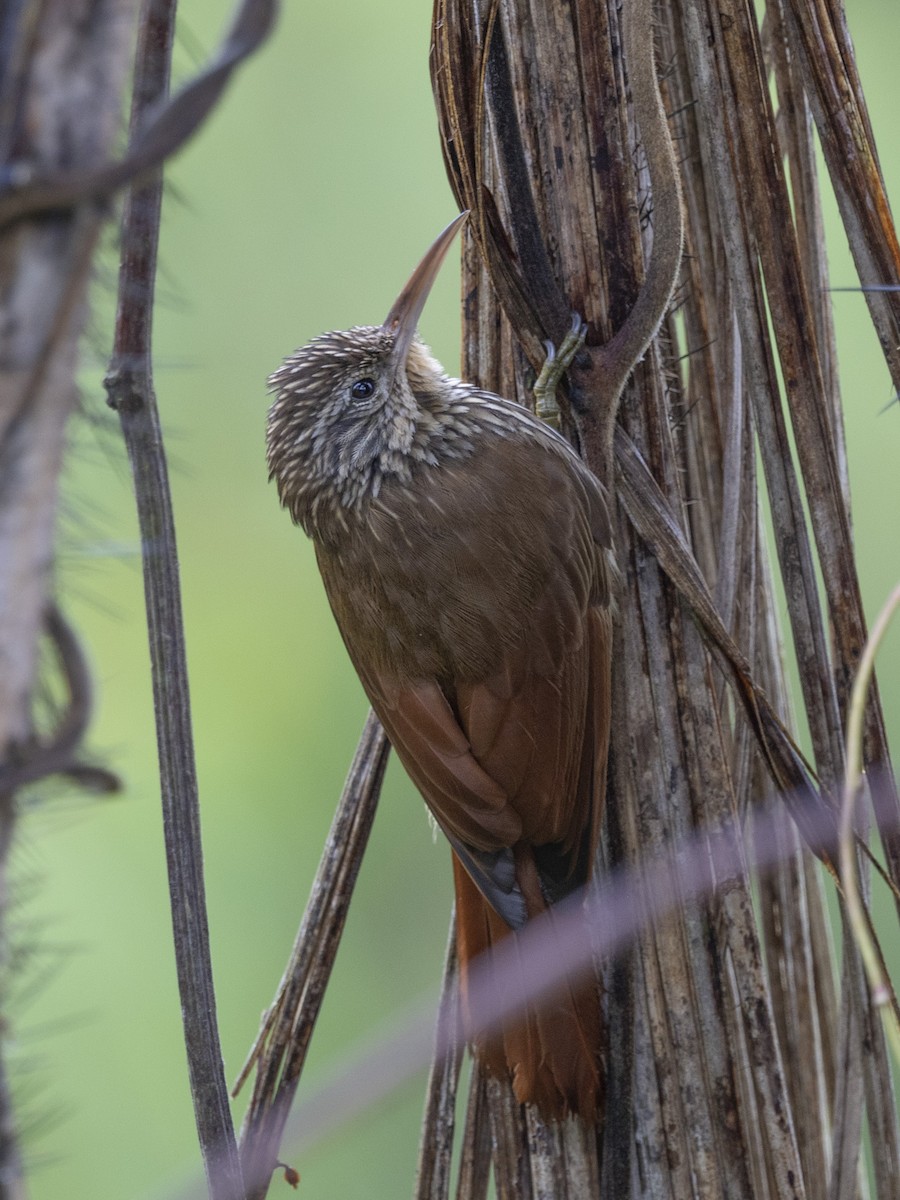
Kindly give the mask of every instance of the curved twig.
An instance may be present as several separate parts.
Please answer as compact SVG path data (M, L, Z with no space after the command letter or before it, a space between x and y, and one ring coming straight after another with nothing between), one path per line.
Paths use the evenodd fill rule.
M114 774L102 768L76 762L75 756L90 722L93 703L93 692L89 668L76 633L55 603L51 603L44 613L44 628L55 649L68 694L68 701L56 727L49 737L42 739L35 738L21 750L18 761L0 765L0 794L8 795L21 787L55 774L67 774L98 790L110 792L119 790L120 782Z
M680 269L684 239L684 214L677 160L657 78L652 0L635 0L622 6L625 59L630 81L634 114L643 142L653 195L653 241L644 279L634 303L622 326L604 346L586 349L573 364L569 372L573 387L572 402L577 425L586 415L597 430L595 438L582 429L582 441L593 469L604 471L603 478L609 483L617 410L625 384L647 350L669 308Z

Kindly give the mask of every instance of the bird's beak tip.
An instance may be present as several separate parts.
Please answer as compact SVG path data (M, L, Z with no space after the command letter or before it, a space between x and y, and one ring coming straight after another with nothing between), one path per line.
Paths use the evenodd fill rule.
M409 347L414 337L418 321L445 257L457 233L468 217L469 209L458 215L436 238L412 274L383 323L383 328L396 336L394 354L404 361Z

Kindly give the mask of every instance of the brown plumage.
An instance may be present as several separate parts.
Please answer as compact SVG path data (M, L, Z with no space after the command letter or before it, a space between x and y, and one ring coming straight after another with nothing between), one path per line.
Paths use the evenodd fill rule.
M276 396L268 417L268 459L282 502L313 539L325 588L351 659L392 744L454 850L459 952L464 987L470 960L588 880L604 796L610 701L609 520L603 490L563 439L520 406L445 376L414 332L430 286L459 223L457 219L431 248L383 325L323 335L289 357L269 381ZM517 1096L555 1119L573 1111L593 1121L602 1099L598 1057L602 1039L598 983L590 976L566 986L539 1012L529 1010L496 1038L477 1041L478 1051L490 1071L511 1071Z

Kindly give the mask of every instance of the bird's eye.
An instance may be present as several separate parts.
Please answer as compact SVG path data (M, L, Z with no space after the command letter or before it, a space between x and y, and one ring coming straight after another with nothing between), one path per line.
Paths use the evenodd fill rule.
M364 400L371 396L375 390L375 382L370 378L365 378L355 382L351 388L351 395L354 400Z

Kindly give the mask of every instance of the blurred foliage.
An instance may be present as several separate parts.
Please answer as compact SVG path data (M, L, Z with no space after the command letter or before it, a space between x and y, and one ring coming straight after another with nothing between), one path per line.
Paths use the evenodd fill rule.
M168 169L156 337L157 384L173 472L194 705L212 934L227 1073L233 1079L281 974L366 708L327 608L309 545L278 506L264 466L265 378L285 354L322 329L380 321L424 248L455 211L442 167L428 77L429 4L402 0L394 5L286 5L275 36L238 76L211 122ZM82 390L84 414L73 430L61 532L59 588L93 659L99 695L92 749L126 781L122 797L94 802L50 786L23 825L17 864L28 891L23 934L38 950L30 971L41 984L13 1005L19 1086L25 1092L33 1197L163 1196L200 1170L187 1086L171 949L140 576L129 476L99 382L110 339L116 256L111 244L98 277ZM420 801L394 766L308 1066L310 1079L439 977L451 891L448 849L434 840ZM900 574L898 542L900 418L887 379L860 295L835 296L862 583L871 616ZM305 1197L380 1200L409 1194L414 1167L422 1088L410 1085L395 1099L298 1162ZM900 196L900 143L894 118L895 58L900 16L875 0L849 0L848 11L889 187ZM216 42L225 7L208 0L183 0L176 77L185 77ZM423 318L423 334L451 372L457 368L457 277L448 266ZM888 720L900 750L900 646L895 632L879 668ZM829 200L833 284L855 283L835 211Z

